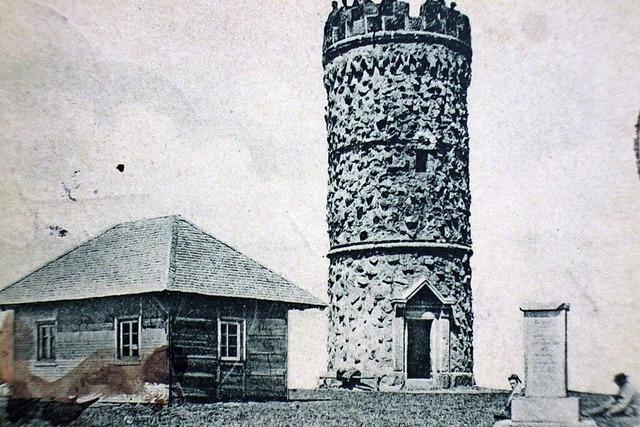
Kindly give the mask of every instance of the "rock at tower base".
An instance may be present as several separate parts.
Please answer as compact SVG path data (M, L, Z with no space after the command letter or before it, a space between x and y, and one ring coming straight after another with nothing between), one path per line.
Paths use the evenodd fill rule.
M511 420L497 422L494 427L580 427L597 426L593 420L580 420L579 407L579 398L567 397L567 314L569 310L569 304L550 304L533 304L521 308L524 314L525 362L525 397L513 399Z

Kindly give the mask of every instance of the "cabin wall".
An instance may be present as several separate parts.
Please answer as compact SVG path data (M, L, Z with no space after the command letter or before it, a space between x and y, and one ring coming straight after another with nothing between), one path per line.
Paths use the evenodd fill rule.
M247 370L246 393L248 397L255 398L286 397L287 380L288 334L288 327L287 308L281 305L263 303L255 307L254 311L250 312L247 321Z
M170 394L173 399L187 399L191 401L214 401L217 394L217 357L215 351L217 344L216 309L210 303L200 304L187 296L172 299L172 305L169 341L170 345Z
M112 401L165 402L173 398L185 398L193 400L285 399L287 394L288 306L283 303L208 297L186 294L127 296L87 300L23 305L14 307L14 370L13 387L16 398L65 398L76 395L101 394L104 399ZM141 317L140 352L139 360L120 360L117 355L116 318L134 318ZM241 321L243 338L242 358L237 361L222 361L218 352L218 319ZM37 359L37 327L40 321L54 321L56 333L55 360L47 361Z
M13 323L14 315L13 311L0 311L0 384L9 383L13 382L13 373L14 369L13 364Z
M167 317L160 301L151 295L138 296L127 296L76 301L67 301L16 306L14 317L14 394L20 398L56 398L99 393L107 400L166 401L169 368L167 350ZM141 317L139 345L140 357L124 361L117 358L116 317ZM55 321L55 360L37 360L37 327L40 321Z
M225 299L179 296L174 299L171 325L172 373L171 393L173 397L191 400L268 399L286 398L287 378L287 306L283 304L252 300ZM242 334L246 336L240 361L221 361L218 343L219 319L242 321Z

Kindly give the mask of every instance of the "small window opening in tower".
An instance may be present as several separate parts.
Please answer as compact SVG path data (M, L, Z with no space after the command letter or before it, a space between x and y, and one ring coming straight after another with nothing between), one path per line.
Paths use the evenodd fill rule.
M419 149L417 150L416 151L416 172L426 172L427 170L428 154L428 150Z

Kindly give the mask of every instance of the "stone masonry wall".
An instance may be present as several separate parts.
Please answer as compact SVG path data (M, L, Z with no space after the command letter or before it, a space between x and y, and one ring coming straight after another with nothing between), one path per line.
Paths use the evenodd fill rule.
M370 240L422 240L470 245L467 115L466 92L470 71L468 60L445 47L409 43L361 47L350 51L332 61L326 68L325 81L328 95L327 122L329 146L329 178L328 217L329 233L332 246ZM417 150L425 151L426 172L416 172Z
M422 8L420 18L409 17L407 3L388 0L377 5L370 1L354 2L352 6L334 9L325 26L324 64L325 70L324 83L327 94L326 122L329 152L329 188L327 204L327 218L331 249L328 293L330 299L329 370L356 368L369 375L393 374L393 299L422 277L426 277L445 297L454 297L450 350L452 372L471 374L473 369L471 275L469 259L471 253L469 167L467 117L467 91L471 77L471 55L468 18L438 0L428 0ZM405 247L379 246L391 243Z
M376 253L362 256L333 257L331 261L329 272L329 289L330 303L329 322L331 333L329 339L329 370L355 367L365 373L393 375L393 347L391 322L394 314L390 295L401 293L421 277L425 277L446 297L453 297L458 303L454 305L450 347L451 355L451 372L472 373L473 350L472 339L473 317L471 301L471 272L468 255L445 255L395 254Z

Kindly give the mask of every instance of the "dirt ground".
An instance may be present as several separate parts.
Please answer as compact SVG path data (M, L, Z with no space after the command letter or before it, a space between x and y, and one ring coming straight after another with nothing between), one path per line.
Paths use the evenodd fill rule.
M507 395L503 393L442 393L420 394L397 393L347 392L299 393L290 400L282 402L234 402L207 404L188 404L157 408L140 405L107 405L93 406L84 411L81 416L69 425L76 427L101 426L195 426L199 427L224 425L243 426L398 426L463 426L484 427L493 425L493 412L501 408ZM639 426L638 420L609 420L596 418L598 425L602 427L624 427ZM606 396L581 394L581 407L591 407L602 401ZM21 426L51 426L49 422L31 418L22 420L14 424Z

